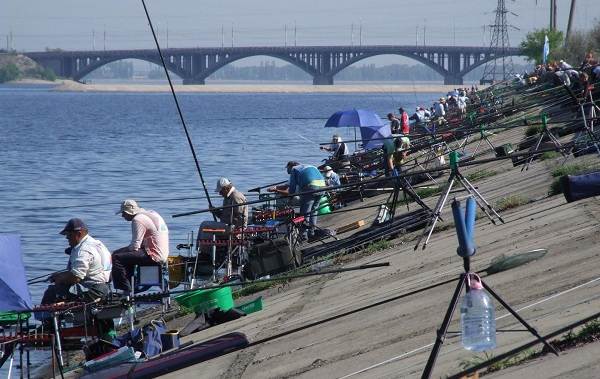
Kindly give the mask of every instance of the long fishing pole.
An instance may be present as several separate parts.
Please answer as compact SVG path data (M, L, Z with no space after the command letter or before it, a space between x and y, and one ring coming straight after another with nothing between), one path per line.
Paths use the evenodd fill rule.
M175 218L214 211L220 209L227 209L240 206L257 204L269 201L273 201L279 199L290 198L296 196L320 193L340 189L344 189L363 186L373 184L381 183L399 178L408 178L417 175L437 172L450 169L450 165L448 164L432 169L419 170L409 173L401 173L395 177L387 177L362 181L363 182L343 184L339 186L333 186L315 190L308 191L304 191L288 195L282 195L266 200L256 200L243 203L212 208L196 210L172 215L171 217ZM521 157L525 159L535 156L540 155L545 152L557 151L567 149L571 147L572 143L564 143L561 147L544 148L533 152L529 151L517 152L504 156L478 160L459 161L459 165L463 167L471 166Z
M163 68L169 84L170 88L182 125L184 129L187 140L192 153L193 157L206 197L209 207L213 207L210 196L205 183L197 156L188 130L174 89L170 75L165 62L163 54L161 49L148 11L144 0L141 0L145 12L161 61ZM213 214L214 221L217 221L216 215Z
M347 272L368 269L387 267L391 266L389 262L369 264L344 268L327 270L320 270L312 272L302 273L298 274L284 275L272 278L249 281L224 283L216 285L211 285L192 289L166 292L160 292L134 296L131 300L139 300L160 297L168 297L175 294L183 294L193 292L204 289L212 289L228 287L246 286L263 283L274 282L307 277Z

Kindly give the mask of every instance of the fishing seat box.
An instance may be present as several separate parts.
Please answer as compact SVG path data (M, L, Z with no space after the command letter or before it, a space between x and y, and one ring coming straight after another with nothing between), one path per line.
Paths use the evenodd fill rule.
M267 275L280 273L294 268L296 264L296 260L287 240L282 238L278 239L270 240L254 245L251 250L249 256L250 269L255 277L261 277Z

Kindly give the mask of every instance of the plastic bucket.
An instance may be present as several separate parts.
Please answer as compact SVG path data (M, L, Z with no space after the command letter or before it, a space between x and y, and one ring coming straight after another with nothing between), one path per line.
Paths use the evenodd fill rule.
M329 202L329 200L327 196L322 196L319 201L318 209L317 211L318 215L323 215L328 214L332 212L331 206Z
M219 307L223 311L230 310L234 305L231 288L229 287L222 287L224 288L210 289L201 289L174 297L175 301L184 307L192 310L198 313Z

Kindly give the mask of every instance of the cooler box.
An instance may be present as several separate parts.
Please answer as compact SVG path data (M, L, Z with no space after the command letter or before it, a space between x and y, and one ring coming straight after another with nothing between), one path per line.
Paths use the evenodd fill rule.
M284 272L294 268L295 266L295 258L287 240L285 239L274 239L253 246L250 252L249 258L251 272L257 277Z

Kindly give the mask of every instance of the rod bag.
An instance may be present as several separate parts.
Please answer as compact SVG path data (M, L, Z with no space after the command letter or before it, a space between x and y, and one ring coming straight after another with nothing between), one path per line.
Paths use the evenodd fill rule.
M600 195L600 172L595 172L586 174L573 176L567 175L561 177L560 182L565 198L568 202L572 202L594 196Z

